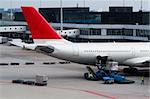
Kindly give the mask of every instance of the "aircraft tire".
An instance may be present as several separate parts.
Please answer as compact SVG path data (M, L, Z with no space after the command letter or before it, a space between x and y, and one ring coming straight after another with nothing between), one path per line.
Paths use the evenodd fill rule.
M135 74L137 74L138 70L135 68L131 68L130 71L130 73Z
M123 71L125 73L129 73L130 71L130 69L128 68L124 68Z
M87 80L89 80L89 74L88 73L84 73L84 78Z
M135 68L124 68L123 71L125 73L129 73L134 74L138 73L138 70Z

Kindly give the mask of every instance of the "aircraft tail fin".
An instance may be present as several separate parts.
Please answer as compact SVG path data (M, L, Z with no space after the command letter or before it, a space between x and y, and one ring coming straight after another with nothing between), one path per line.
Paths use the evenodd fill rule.
M23 14L28 25L29 29L31 32L33 40L43 40L58 39L62 39L62 37L57 33L56 32L49 24L44 18L35 8L31 7L22 7Z

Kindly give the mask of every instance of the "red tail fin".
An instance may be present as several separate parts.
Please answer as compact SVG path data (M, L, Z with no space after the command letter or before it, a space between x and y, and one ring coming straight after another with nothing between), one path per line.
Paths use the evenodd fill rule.
M36 8L30 7L22 7L23 14L25 18L29 28L32 34L32 38L35 39L61 39L61 36L56 33L56 32L48 23L39 12L34 9Z

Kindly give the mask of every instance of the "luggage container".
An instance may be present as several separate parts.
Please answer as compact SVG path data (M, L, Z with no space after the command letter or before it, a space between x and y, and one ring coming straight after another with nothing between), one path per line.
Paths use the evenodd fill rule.
M35 85L39 86L43 86L47 85L48 77L44 75L36 75L36 81Z
M111 61L113 62L107 62L105 69L106 70L114 71L118 71L118 62L117 62Z

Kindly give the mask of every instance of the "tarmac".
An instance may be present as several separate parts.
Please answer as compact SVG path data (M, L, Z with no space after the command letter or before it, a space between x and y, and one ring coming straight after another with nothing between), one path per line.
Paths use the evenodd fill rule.
M60 62L65 62L65 60L60 60L44 54L29 50L24 50L15 46L9 46L5 44L0 44L0 63L9 63L4 65L0 65L0 98L3 99L150 99L149 77L145 77L145 84L141 86L141 81L139 76L127 76L126 78L130 80L134 80L136 82L133 84L106 84L105 85L103 81L88 81L83 78L83 74L88 71L85 69L86 65L76 64L77 63L60 64ZM35 75L47 75L49 79L48 81L48 85L46 86L36 86L28 85L14 84L10 82L14 79L33 80L35 80ZM53 62L56 64L43 64L43 62ZM20 64L13 65L10 63L18 63ZM26 64L27 62L30 63L35 63L33 64Z

